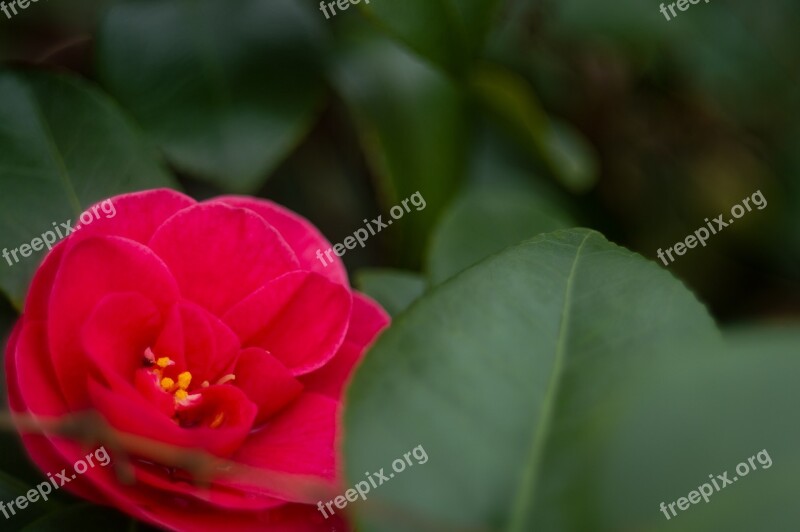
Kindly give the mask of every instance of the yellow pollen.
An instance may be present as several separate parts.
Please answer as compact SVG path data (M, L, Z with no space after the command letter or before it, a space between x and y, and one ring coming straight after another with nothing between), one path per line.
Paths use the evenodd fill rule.
M180 401L185 399L190 395L184 390L180 389L176 391L174 395L177 400Z
M215 417L211 424L210 423L210 428L215 429L219 427L223 423L225 416L224 412L219 412Z
M181 390L187 390L192 380L192 375L189 371L179 374L178 379L178 385Z
M173 388L175 383L173 379L167 377L161 380L161 386L165 391L169 391Z
M156 364L158 366L163 369L174 364L174 362L168 357L162 357L157 359Z

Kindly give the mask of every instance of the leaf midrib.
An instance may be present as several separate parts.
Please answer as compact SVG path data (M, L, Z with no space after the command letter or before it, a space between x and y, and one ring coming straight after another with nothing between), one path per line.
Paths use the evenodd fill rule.
M507 530L511 532L522 532L525 521L527 503L533 500L535 493L535 484L553 417L564 366L564 359L566 355L566 338L569 328L572 302L573 282L583 247L594 232L588 232L578 247L567 279L556 347L555 360L548 383L548 389L541 407L540 421L530 448L520 484L520 488L514 501L511 516Z

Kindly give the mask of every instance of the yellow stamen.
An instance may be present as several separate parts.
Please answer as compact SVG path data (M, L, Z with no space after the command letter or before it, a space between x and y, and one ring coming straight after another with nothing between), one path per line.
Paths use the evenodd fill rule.
M222 425L222 424L224 420L225 416L224 412L219 412L215 417L211 424L210 423L210 428L215 429Z
M181 390L187 390L192 380L192 375L189 371L179 374L178 379L178 385Z
M163 369L169 366L174 365L174 362L168 357L162 357L157 359L156 364L158 366Z
M184 390L180 389L176 391L174 395L177 400L181 401L187 398L190 395Z
M228 383L226 382L234 381L237 377L233 374L228 374L220 379L217 383L217 385L222 385Z
M168 392L173 388L175 383L173 379L167 377L162 379L160 384L163 389Z

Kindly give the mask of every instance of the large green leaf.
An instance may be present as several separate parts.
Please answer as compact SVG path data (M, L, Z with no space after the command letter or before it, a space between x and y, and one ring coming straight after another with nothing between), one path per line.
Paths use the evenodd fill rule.
M223 2L212 0L168 0L160 2L124 2L111 9L100 30L98 59L101 76L108 88L134 115L165 151L171 162L181 169L233 191L251 191L257 187L309 129L322 96L320 14L293 0L234 0Z
M3 158L0 164L0 248L15 249L52 229L53 225L75 218L92 203L120 193L162 186L174 186L174 182L162 166L155 150L143 140L139 133L108 98L82 81L70 77L5 71L0 73L0 149ZM38 251L10 266L5 258L0 266L0 285L19 309L33 272L42 258L44 251Z
M800 373L800 329L788 330L765 329L732 336L724 347L700 350L687 345L685 352L674 352L649 368L643 368L636 381L624 383L616 411L606 424L606 437L592 449L592 477L573 492L586 494L584 508L594 530L640 530L690 532L721 530L735 532L795 530L800 522L800 507L796 504L797 480L800 475L800 425L796 421L796 406L800 400L797 378ZM701 500L682 511L676 502L707 483L708 502ZM555 521L555 512L548 512L540 505L536 508L547 520L538 519L533 511L526 516L528 521L547 528L570 521ZM552 461L559 465L570 459L570 449L557 449ZM726 472L731 484L726 486L718 476ZM557 503L567 505L566 492ZM667 508L665 515L660 508L662 501ZM711 482L712 478L720 487L719 491ZM676 515L669 511L671 502Z
M569 522L574 511L579 518L595 494L590 490L598 472L593 461L595 446L605 437L608 412L617 403L619 384L635 379L638 368L658 352L678 349L688 339L698 346L717 346L722 339L704 308L673 276L637 255L607 242L599 233L577 229L543 235L485 261L425 295L383 334L358 370L347 396L345 445L350 483L363 479L364 472L391 471L390 464L420 444L430 458L426 464L413 466L373 492L359 520L365 530L417 530L464 526L492 529L532 530L528 512L539 508L542 520ZM540 530L589 530L593 528L544 528Z
M480 52L498 4L498 0L419 0L385 1L376 0L364 5L365 10L385 29L416 52L453 73L462 73L468 68L470 63Z
M427 207L421 211L412 211L392 226L390 231L399 233L396 248L403 252L399 260L405 266L418 267L425 241L443 207L452 195L463 175L468 155L470 124L467 102L459 87L437 71L388 41L352 33L344 41L334 70L335 84L355 115L361 140L374 173L379 177L386 211L418 191L426 201Z

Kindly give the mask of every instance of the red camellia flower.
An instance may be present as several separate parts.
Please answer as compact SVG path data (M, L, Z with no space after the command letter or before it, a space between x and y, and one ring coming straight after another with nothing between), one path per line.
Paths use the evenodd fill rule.
M94 409L117 431L181 448L198 449L248 468L335 482L338 470L337 450L343 388L366 347L389 322L386 313L373 302L350 288L341 262L322 267L314 252L331 246L307 220L269 201L244 197L222 197L200 203L171 190L154 190L111 198L117 214L111 218L100 217L67 237L48 254L33 280L23 314L8 343L6 362L10 406L14 412L49 419ZM95 467L63 487L98 504L112 505L141 520L172 530L241 530L314 531L342 529L342 523L324 519L314 506L289 493L266 493L233 477L214 477L209 485L197 487L185 473L132 455L129 463L136 482L120 483L112 468ZM85 456L87 451L74 441L53 435L24 434L23 439L30 456L43 471L55 474Z

